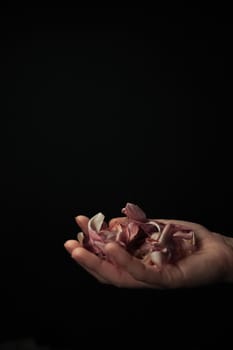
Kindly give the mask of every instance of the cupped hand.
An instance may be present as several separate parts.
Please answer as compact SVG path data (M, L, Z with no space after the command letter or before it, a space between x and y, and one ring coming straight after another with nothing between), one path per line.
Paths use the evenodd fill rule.
M94 254L83 248L77 240L69 240L65 243L65 247L75 261L82 266L85 270L102 283L109 284L123 288L153 288L158 289L188 287L192 287L211 284L214 283L231 282L233 278L233 248L232 239L223 235L212 232L205 227L199 224L180 220L170 220L156 219L156 222L167 224L183 225L189 228L195 232L197 243L197 248L195 252L173 264L165 264L161 267L151 266L144 263L139 259L129 254L121 247L116 243L108 243L105 248L105 252L108 257L108 261L100 258ZM87 232L87 224L90 218L83 216L78 216L76 219L77 223L83 232ZM117 221L119 222L125 220L125 218L113 218L109 224L110 226Z

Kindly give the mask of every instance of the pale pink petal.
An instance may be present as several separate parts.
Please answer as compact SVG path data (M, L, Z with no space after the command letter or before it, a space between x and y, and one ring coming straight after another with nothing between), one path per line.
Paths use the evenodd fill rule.
M131 203L127 203L125 207L122 209L122 213L126 215L129 219L138 221L142 221L142 222L146 220L146 215L142 209L136 205Z

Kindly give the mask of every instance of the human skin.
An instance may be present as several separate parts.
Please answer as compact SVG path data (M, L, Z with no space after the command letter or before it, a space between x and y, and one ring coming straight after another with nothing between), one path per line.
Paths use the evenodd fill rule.
M156 289L179 288L186 288L212 284L217 283L233 283L233 238L217 233L211 231L205 227L196 223L178 220L155 219L156 221L165 224L183 225L188 227L195 232L197 243L197 249L190 255L178 261L174 264L166 264L159 268L145 264L139 259L131 255L116 243L109 243L105 246L105 250L108 260L103 260L83 247L77 240L69 240L65 242L64 246L74 260L101 283L110 284L122 288L152 288ZM76 222L84 233L87 232L88 217L80 215L76 217ZM112 219L109 223L110 228L117 222L123 222L125 218L121 217Z

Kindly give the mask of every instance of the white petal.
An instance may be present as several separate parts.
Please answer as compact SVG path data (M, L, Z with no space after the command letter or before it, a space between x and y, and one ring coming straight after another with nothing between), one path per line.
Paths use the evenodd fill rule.
M79 232L77 235L77 238L80 244L84 243L83 242L84 236L83 232Z
M101 228L105 217L102 213L99 213L97 214L90 219L88 223L88 228L89 230L93 230L97 232L99 232Z
M156 226L156 227L159 233L160 231L161 233L161 229L159 224L153 221L149 221L148 224L150 224Z
M153 251L151 254L151 261L157 265L161 266L163 262L163 254L159 251Z
M152 238L152 239L157 241L159 238L161 233L159 232L153 232L155 233L151 234L150 238Z

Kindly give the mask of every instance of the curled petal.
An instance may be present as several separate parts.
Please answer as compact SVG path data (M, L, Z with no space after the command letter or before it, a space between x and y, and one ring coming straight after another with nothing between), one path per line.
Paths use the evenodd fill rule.
M77 238L80 244L83 244L84 238L84 233L83 232L79 232L77 235Z
M97 214L90 219L88 223L88 230L91 231L99 232L103 224L105 216L101 213L99 213Z
M148 221L148 225L149 224L153 226L155 226L155 227L159 233L160 231L161 233L161 224L160 226L157 222L153 221Z
M144 222L146 219L146 215L142 209L136 205L131 203L127 203L125 207L122 209L122 213L126 215L129 219L133 220L140 221Z
M172 226L169 224L167 224L164 228L159 238L159 241L162 246L166 246L169 240L171 239L172 235Z

